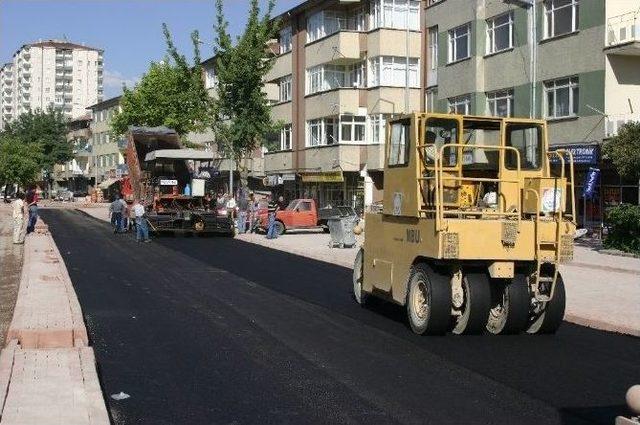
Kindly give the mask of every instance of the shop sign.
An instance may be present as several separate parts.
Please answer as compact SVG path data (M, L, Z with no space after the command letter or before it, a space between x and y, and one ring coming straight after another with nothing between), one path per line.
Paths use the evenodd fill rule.
M315 183L339 183L344 181L343 171L339 171L319 173L301 173L302 182Z
M600 169L596 168L590 167L588 171L585 176L585 180L583 186L583 196L586 200L592 198L595 194L595 190L598 183L600 173Z
M263 178L263 185L266 186L276 186L281 185L283 184L283 180L282 176L278 175L270 175Z
M283 174L282 176L282 180L285 181L295 181L296 179L296 175L294 174Z
M159 183L162 186L176 186L178 185L178 181L175 179L161 179Z
M574 164L585 164L596 165L598 162L599 145L567 145L565 146L561 145L549 147L551 151L562 149L570 152L573 156ZM553 164L557 164L561 162L557 155L550 155L550 162Z

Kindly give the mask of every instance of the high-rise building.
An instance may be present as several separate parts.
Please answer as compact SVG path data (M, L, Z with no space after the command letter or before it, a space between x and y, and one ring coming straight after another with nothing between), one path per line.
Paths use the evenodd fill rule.
M1 74L2 94L0 98L0 128L4 127L7 122L30 110L47 110L50 106L60 110L73 119L86 113L86 107L102 100L103 94L103 50L65 41L49 40L24 45L14 54L12 63L3 66Z

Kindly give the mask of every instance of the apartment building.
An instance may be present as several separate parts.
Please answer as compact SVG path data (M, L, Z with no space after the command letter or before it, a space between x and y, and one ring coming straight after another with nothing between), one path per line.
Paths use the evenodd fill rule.
M85 114L87 106L101 101L103 94L103 50L65 41L48 40L24 45L14 54L11 65L5 65L2 69L2 95L0 99L0 129L8 122L29 110L45 110L51 107L59 109L71 118L76 118Z
M10 121L13 115L13 63L7 63L0 67L0 131L4 129L6 122Z
M275 64L266 79L267 89L272 101L272 117L283 124L282 130L264 157L265 181L272 190L290 199L297 197L315 198L321 206L345 204L363 208L382 198L385 122L394 115L422 109L424 100L423 69L424 40L421 34L422 2L415 0L392 0L330 1L310 0L278 16L282 24L277 43Z
M584 177L589 167L601 168L602 183L598 199L580 203L580 214L588 222L601 220L603 208L608 204L622 202L639 202L638 183L622 180L607 162L602 160L599 148L603 141L616 134L619 127L627 121L640 119L640 3L636 0L529 0L507 1L461 0L429 0L425 12L425 34L427 42L425 108L429 111L469 114L543 118L548 120L550 143L573 150L577 165L577 197L581 196Z
M92 105L88 107L92 112L92 121L90 125L91 135L89 146L90 155L89 164L90 164L89 171L90 177L98 187L105 190L126 172L126 168L123 153L126 148L126 140L114 138L111 133L110 122L119 109L121 96L117 96Z

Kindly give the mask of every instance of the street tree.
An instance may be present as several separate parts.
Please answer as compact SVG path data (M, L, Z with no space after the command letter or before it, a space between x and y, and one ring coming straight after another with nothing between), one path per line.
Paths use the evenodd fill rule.
M73 158L72 143L67 140L67 119L61 111L51 108L46 111L36 110L35 112L31 111L22 114L14 121L8 124L5 132L8 137L17 139L28 145L36 145L42 153L38 158L38 164L45 177L45 181L49 186L52 178L54 165L63 164Z
M268 135L276 131L279 125L273 122L270 112L270 105L264 89L264 78L273 65L274 57L268 50L268 43L275 35L279 24L271 18L276 0L269 0L265 13L262 14L257 0L250 0L248 19L243 33L233 42L228 30L228 24L223 12L222 0L216 0L216 9L215 40L216 74L218 82L218 98L214 104L213 127L219 149L223 155L233 161L240 173L242 187L247 187L248 159L254 150L262 146Z
M7 133L5 133L0 136L0 183L5 184L5 191L4 195L6 200L8 188L14 184L24 187L36 180L40 174L43 160L42 149L39 143L24 143L24 141Z
M198 30L191 34L194 52L194 65L190 64L184 55L179 53L166 24L163 24L163 31L167 47L167 57L160 63L152 62L147 72L132 90L124 86L121 102L122 111L116 114L112 120L111 129L115 135L123 135L130 126L164 126L174 129L184 141L184 136L191 131L202 131L210 125L211 107L211 99L205 89L202 72Z
M620 175L627 178L634 179L640 179L640 122L630 122L620 128L618 135L614 137L603 146L603 152L605 156L609 158Z

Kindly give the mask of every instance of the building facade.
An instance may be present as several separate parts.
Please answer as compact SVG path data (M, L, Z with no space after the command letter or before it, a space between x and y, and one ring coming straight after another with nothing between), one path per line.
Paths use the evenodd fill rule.
M92 120L90 125L91 135L88 149L90 153L89 164L89 174L93 184L105 189L113 182L123 174L125 165L124 157L122 152L126 149L126 140L117 139L112 136L110 126L111 120L120 108L120 101L121 97L117 96L92 105L88 109L92 110Z
M318 1L310 0L279 16L282 26L274 49L277 55L274 65L266 79L266 89L272 102L272 118L283 125L280 132L269 145L269 152L264 154L265 180L272 189L290 199L298 197L313 198L322 206L350 205L363 209L382 198L385 122L395 115L423 109L423 71L422 2L415 0Z
M623 181L601 157L598 146L617 133L619 127L626 122L640 119L640 3L636 0L540 0L487 2L483 0L429 0L425 10L426 72L425 110L467 114L543 118L548 121L549 139L552 145L566 147L574 151L577 163L576 184L579 197L585 174L590 167L601 168L601 187L597 197L580 203L580 215L586 223L599 221L607 204L626 202L638 203L638 182Z
M26 111L45 110L51 107L62 111L72 119L85 115L87 106L101 101L103 94L103 50L64 41L48 40L25 45L16 52L10 65L3 66L1 82L2 86L2 95L0 99L0 128Z

